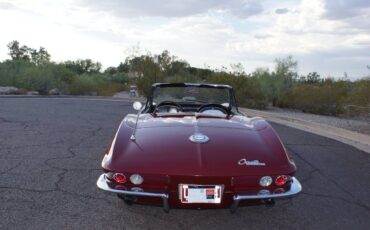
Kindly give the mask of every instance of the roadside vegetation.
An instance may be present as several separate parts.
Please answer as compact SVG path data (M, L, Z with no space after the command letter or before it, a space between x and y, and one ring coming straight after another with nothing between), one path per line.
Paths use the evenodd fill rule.
M341 116L341 115L352 116L363 115L368 116L370 103L370 76L352 82L347 78L338 79L330 78L322 78L317 72L312 72L305 76L298 75L297 70L298 63L290 56L282 59L276 59L274 69L260 68L251 73L246 73L243 66L239 63L227 68L213 70L209 68L196 68L189 65L186 61L170 55L168 51L164 51L159 55L131 55L116 67L109 67L103 70L101 64L90 59L70 60L59 63L52 62L49 54L45 48L34 49L26 46L21 46L17 40L8 44L10 59L0 62L0 86L12 86L17 87L20 94L29 91L36 91L40 94L58 93L62 94L110 96L121 90L127 90L130 85L137 85L140 93L146 97L150 92L150 86L156 82L200 82L229 84L234 87L239 104L246 107L263 109L270 105L278 107L297 109L307 112L319 114Z

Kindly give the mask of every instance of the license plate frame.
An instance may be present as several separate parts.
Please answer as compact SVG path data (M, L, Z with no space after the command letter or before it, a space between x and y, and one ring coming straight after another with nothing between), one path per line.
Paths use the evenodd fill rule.
M182 204L183 203L189 204L194 203L215 204L220 204L222 200L223 189L223 185L206 185L186 184L179 184L178 191L179 189L179 198Z

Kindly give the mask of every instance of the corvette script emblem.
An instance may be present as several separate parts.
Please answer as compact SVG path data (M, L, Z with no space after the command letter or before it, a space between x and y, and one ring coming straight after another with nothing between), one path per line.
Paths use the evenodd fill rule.
M249 161L244 158L240 160L239 160L238 164L240 165L255 166L265 166L267 165L263 162L258 161L260 160L253 160Z

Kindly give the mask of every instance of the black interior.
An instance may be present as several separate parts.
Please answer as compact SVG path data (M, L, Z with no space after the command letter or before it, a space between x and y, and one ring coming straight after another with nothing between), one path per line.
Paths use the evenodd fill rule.
M149 110L146 112L153 113L195 113L195 112L199 113L203 113L208 110L216 110L221 112L226 115L228 115L232 114L230 108L224 106L219 104L210 104L188 103L179 103L171 101L164 101L157 105L151 105Z

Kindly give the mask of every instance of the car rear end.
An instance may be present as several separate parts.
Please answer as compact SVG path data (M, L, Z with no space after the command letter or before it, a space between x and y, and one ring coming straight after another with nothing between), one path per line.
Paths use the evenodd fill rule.
M171 208L189 208L193 209L212 208L229 208L233 213L239 205L249 204L273 204L274 199L291 197L297 194L301 191L301 184L291 175L251 176L237 176L233 177L227 176L183 176L143 175L138 175L143 179L139 185L133 178L139 174L108 172L102 175L107 186L99 186L99 180L97 185L102 189L120 194L127 200L139 203L158 205L163 206L166 212ZM266 177L270 178L266 183Z

